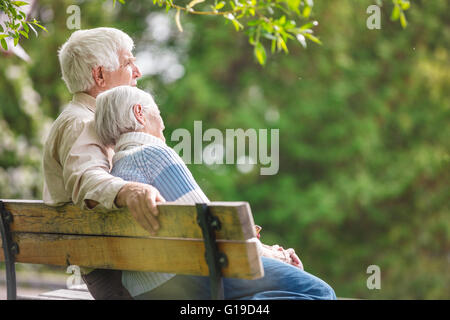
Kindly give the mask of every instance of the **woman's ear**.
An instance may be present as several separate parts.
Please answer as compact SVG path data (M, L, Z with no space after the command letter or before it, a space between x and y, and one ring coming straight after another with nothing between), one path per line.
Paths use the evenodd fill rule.
M97 86L102 87L106 86L105 85L105 81L103 71L101 66L98 66L92 69L92 75L95 82Z
M133 107L133 112L136 119L140 124L145 125L144 109L143 108L140 104L135 104Z

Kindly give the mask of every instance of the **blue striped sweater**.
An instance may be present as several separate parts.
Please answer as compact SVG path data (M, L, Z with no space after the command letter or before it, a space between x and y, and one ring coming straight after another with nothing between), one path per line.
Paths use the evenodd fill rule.
M149 184L157 188L166 201L173 201L183 203L209 202L209 200L197 184L191 173L177 153L169 147L160 139L148 134L140 132L133 132L122 134L116 145L111 174L125 180L139 182ZM152 272L142 272L122 271L122 282L133 297L151 290L162 284L175 276L175 274Z

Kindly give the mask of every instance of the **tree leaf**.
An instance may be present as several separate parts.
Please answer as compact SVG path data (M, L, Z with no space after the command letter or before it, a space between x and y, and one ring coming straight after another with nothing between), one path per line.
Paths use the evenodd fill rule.
M273 34L266 32L262 32L261 35L262 37L272 40L276 40L276 38Z
M48 32L47 29L38 23L37 22L33 22L35 25L47 32Z
M240 24L236 19L232 19L234 20L231 20L237 32L238 31L239 31L240 28L243 28L242 24Z
M215 10L219 10L223 8L224 7L226 3L223 1L219 2L215 7Z
M278 37L277 42L278 47L280 50L280 48L284 50L286 52L284 53L289 53L288 49L285 42L282 37Z
M28 39L29 38L27 32L20 30L19 29L19 33L23 35L24 37Z
M266 58L266 52L264 46L259 42L255 44L254 52L255 56L260 64L263 65L265 64Z
M303 16L304 18L308 18L310 16L311 12L311 7L309 6L305 6L304 10L303 11Z
M402 27L405 28L406 28L407 24L406 18L404 13L403 10L400 14L400 22Z
M399 18L400 14L400 9L398 5L395 5L391 15L391 19L392 21L396 21Z
M8 49L7 43L6 42L4 38L0 39L0 41L1 45L6 52Z
M320 40L316 37L308 33L304 33L304 36L310 40L316 43L321 45L322 44Z
M408 10L410 7L410 2L408 1L403 1L402 0L401 5L402 10Z
M301 31L306 29L310 29L313 28L313 27L318 25L318 22L316 21L312 21L314 22L310 22L303 25L298 29Z
M23 19L25 20L26 19L26 15L25 12L21 11L19 11L19 14L22 18Z
M25 22L25 21L21 23L23 28L24 28L25 32L29 33L27 32L29 32L29 28L27 22Z
M29 3L22 1L13 1L10 3L18 7L26 5L29 5Z

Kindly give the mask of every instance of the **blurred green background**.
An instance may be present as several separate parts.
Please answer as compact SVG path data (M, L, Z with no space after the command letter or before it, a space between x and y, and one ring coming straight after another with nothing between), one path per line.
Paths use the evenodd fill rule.
M392 8L387 1L382 8L381 30L369 30L366 26L367 8L373 1L340 0L315 1L314 14L320 24L314 31L323 43L322 47L309 42L306 50L298 44L290 44L290 54L269 55L265 68L257 64L247 37L219 18L182 15L183 33L178 32L172 14L156 8L150 1L130 1L113 9L111 1L43 1L39 5L36 17L49 31L20 41L32 60L27 63L14 56L0 56L0 198L42 199L42 144L52 122L71 98L60 76L57 51L72 32L66 25L68 5L77 4L81 9L81 29L105 26L121 28L135 40L137 61L144 75L138 83L139 87L153 94L165 121L167 143L172 146L171 133L177 128L185 128L192 132L194 120L203 120L203 130L209 128L280 129L280 167L277 175L261 176L258 164L249 172L243 172L235 165L189 165L194 177L211 200L241 200L250 202L255 222L263 227L261 241L294 248L304 263L305 270L322 278L334 288L338 296L374 299L450 299L449 135L450 105L450 4L447 0L413 1L407 15L409 24L405 30L389 19ZM381 289L369 290L366 284L369 265L379 265L381 272Z

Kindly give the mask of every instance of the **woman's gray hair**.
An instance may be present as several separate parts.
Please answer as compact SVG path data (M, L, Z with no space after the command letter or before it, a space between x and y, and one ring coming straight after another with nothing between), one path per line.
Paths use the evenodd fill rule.
M146 92L135 87L127 86L119 86L103 92L96 97L95 126L96 132L103 144L107 146L114 146L122 133L133 132L142 129L143 125L139 123L135 117L133 110L133 105L140 104L144 110L149 110L153 107L157 107L151 95Z

